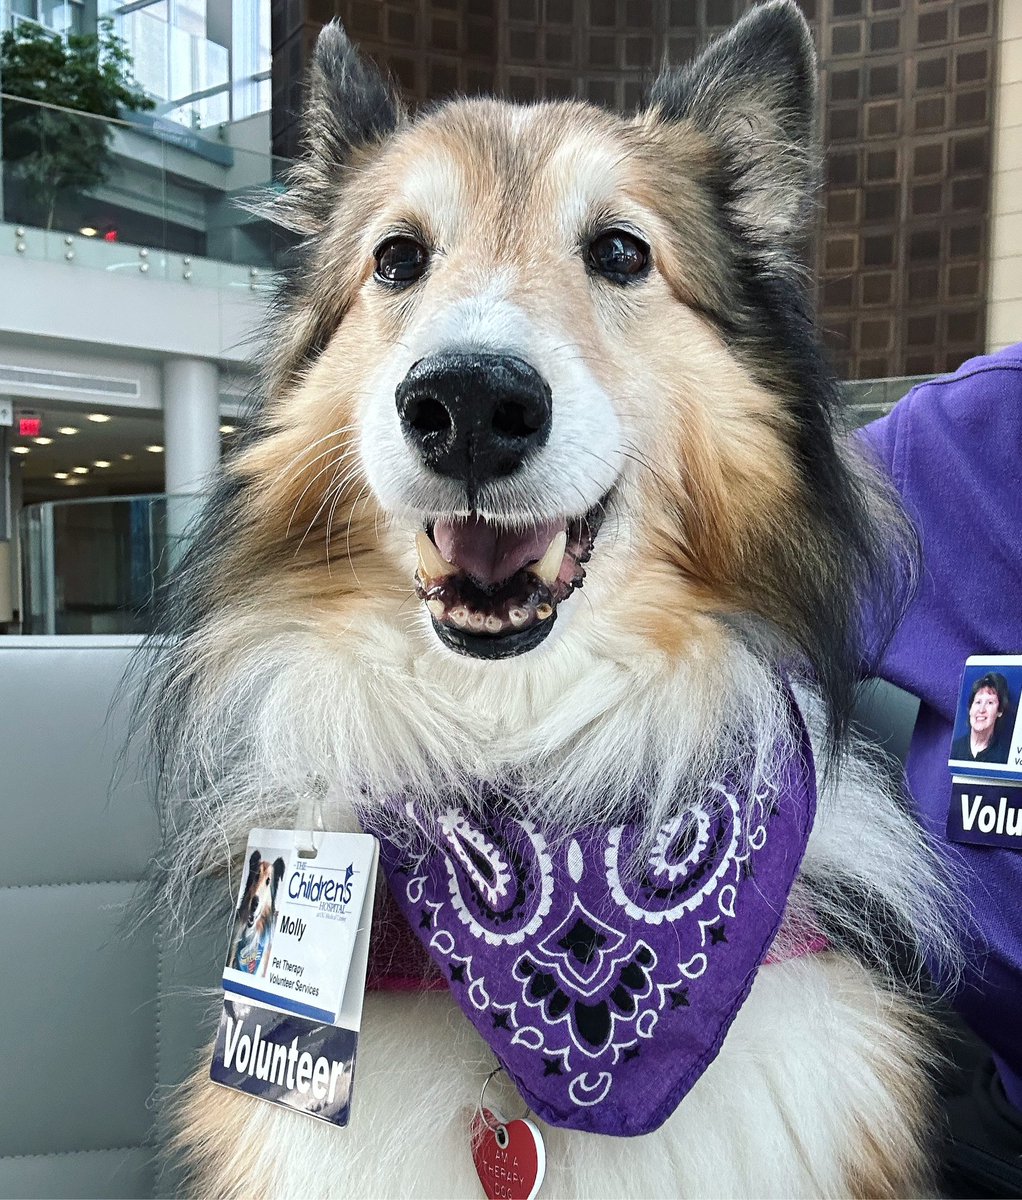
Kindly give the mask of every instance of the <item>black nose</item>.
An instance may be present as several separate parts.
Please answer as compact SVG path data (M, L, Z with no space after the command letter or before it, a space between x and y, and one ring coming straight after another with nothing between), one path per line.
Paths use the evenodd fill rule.
M546 444L551 424L551 393L548 385L529 364L513 356L481 354L436 354L416 363L396 390L396 401L404 433L428 467L440 474L460 480L471 489L492 479L514 473L526 456Z

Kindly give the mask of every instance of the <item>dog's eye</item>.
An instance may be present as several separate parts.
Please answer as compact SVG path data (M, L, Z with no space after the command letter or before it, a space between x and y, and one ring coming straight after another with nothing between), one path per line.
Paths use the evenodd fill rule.
M617 282L627 282L642 276L647 272L650 260L650 248L632 234L621 230L609 230L599 235L590 242L586 252L586 260L590 269Z
M378 279L387 283L408 283L420 278L424 273L428 264L428 252L420 243L409 237L394 237L382 243L377 249L375 255L376 268L375 273Z

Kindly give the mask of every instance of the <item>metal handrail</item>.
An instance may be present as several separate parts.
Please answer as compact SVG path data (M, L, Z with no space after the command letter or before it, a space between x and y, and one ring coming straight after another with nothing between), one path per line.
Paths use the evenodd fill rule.
M7 92L0 88L0 100L27 105L60 113L70 116L90 119L121 127L136 132L152 132L137 122L121 117L112 117L76 109L46 101ZM293 160L284 157L232 145L230 149L234 154L250 155L268 162L290 166ZM213 145L222 146L228 144L211 138L202 139ZM194 130L188 130L199 137Z

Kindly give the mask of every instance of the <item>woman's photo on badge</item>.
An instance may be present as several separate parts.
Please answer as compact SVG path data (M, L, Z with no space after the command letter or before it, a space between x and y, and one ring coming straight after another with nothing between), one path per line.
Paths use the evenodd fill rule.
M966 669L950 757L952 761L970 763L1006 763L1010 751L1017 699L1019 692L1017 680L1009 681L1004 672L981 666ZM1017 674L1017 669L1010 674Z

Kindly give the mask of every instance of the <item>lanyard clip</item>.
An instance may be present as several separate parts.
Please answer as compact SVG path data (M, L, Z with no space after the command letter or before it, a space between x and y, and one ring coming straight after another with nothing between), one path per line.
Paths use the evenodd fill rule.
M300 858L312 859L316 857L321 839L317 836L325 831L323 816L323 799L327 790L325 780L314 778L299 798L295 820L295 844Z

